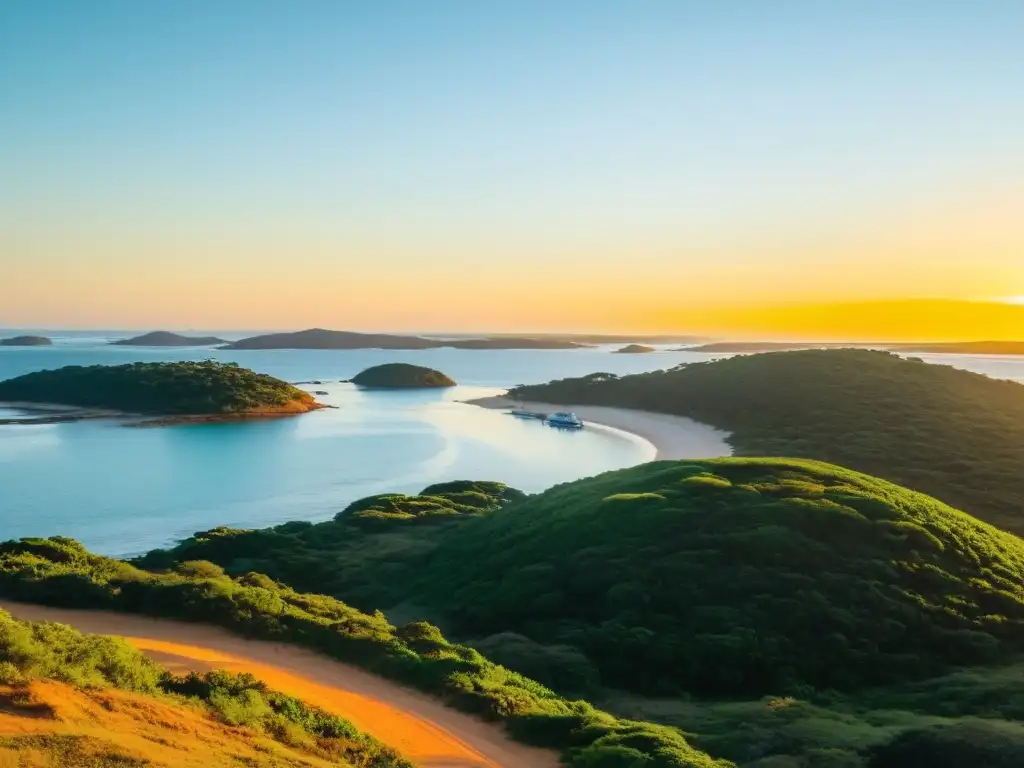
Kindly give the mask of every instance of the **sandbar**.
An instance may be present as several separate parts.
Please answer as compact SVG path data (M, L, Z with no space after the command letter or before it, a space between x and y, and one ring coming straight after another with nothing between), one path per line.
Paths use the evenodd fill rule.
M539 402L521 401L499 396L466 401L470 404L497 410L522 410L544 413L560 411L570 411L575 413L585 422L589 421L639 436L654 445L657 459L689 459L727 457L734 453L728 441L729 433L689 418L640 410L589 405L561 405Z

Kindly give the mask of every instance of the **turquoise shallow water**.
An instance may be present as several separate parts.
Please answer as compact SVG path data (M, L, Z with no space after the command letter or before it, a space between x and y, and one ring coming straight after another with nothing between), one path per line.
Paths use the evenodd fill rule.
M215 358L229 360L293 381L323 381L306 387L329 392L318 399L339 407L288 419L131 430L111 421L0 427L0 539L61 534L80 539L97 552L118 555L138 553L217 525L260 527L294 519L326 520L357 498L384 491L417 492L430 483L463 478L500 480L529 491L653 458L653 448L644 441L610 431L563 432L462 403L461 399L496 394L509 385L601 370L644 370L643 361L598 352L506 351L270 351L227 353L206 349L138 349L106 346L101 338L59 338L54 348L0 349L0 379L44 368L130 361ZM371 365L397 359L438 367L468 385L445 391L369 392L338 382ZM646 370L673 363L647 360Z
M132 430L110 422L0 427L0 537L64 535L80 539L97 552L118 555L138 553L217 525L260 527L294 519L322 520L333 516L352 500L384 491L415 492L434 482L462 478L500 480L533 493L558 483L653 459L653 449L647 442L600 428L566 433L459 402L514 385L602 371L625 373L659 369L709 356L675 352L631 356L610 354L608 348L565 351L292 351L223 352L209 349L144 349L106 346L113 334L58 337L53 348L0 348L0 380L30 371L72 364L109 364L135 360L226 359L292 381L323 381L308 387L329 392L318 399L339 407L290 419ZM437 367L463 385L448 391L366 392L341 382L368 366L387 361L404 361ZM1024 379L1024 359L931 356L933 362L945 362L1002 377Z

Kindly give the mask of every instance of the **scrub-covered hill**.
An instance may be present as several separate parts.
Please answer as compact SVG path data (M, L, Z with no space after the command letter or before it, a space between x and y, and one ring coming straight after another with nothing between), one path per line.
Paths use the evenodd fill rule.
M818 459L872 474L929 494L1009 531L1024 532L1024 385L938 365L904 359L890 353L855 349L835 349L768 353L686 365L667 371L619 377L606 373L519 388L509 393L524 400L564 404L587 404L633 408L686 416L731 432L737 456L791 456Z
M569 700L533 681L495 664L471 648L448 642L437 628L420 620L395 627L380 612L363 613L335 599L315 594L299 593L254 572L232 580L210 562L192 562L165 573L144 572L124 562L88 553L78 542L60 537L0 543L0 598L54 606L111 610L216 624L245 635L303 646L434 696L454 708L504 724L512 737L529 745L559 750L568 768L627 768L638 762L656 768L726 768L724 764L691 747L679 730L650 723L622 720L583 701Z
M255 570L298 590L332 595L366 611L390 607L408 598L415 570L451 528L470 518L484 515L527 496L522 492L497 482L455 481L428 486L419 495L380 494L355 501L327 522L294 521L266 529L236 529L222 526L196 534L168 550L154 550L135 562L144 568L159 570L172 568L181 563L199 560L212 561L236 576Z
M443 622L458 634L477 638L512 632L545 644L575 647L595 663L605 685L648 693L690 693L714 696L779 692L803 687L851 689L930 676L953 666L988 663L1024 649L1024 542L928 497L868 476L817 462L777 459L722 459L684 462L657 462L563 485L452 529L418 570L413 598L441 609Z
M1024 648L1016 637L1024 616L1024 542L926 496L869 476L817 462L769 458L654 463L565 484L526 499L497 484L457 484L427 489L422 496L384 495L357 502L326 524L292 523L257 531L216 529L139 560L146 567L165 568L196 559L212 560L237 575L254 568L303 590L326 592L367 609L412 605L416 617L436 620L497 659L561 689L585 690L596 683L650 694L687 692L713 696L757 694L811 688L853 688L927 677L954 666L992 662Z

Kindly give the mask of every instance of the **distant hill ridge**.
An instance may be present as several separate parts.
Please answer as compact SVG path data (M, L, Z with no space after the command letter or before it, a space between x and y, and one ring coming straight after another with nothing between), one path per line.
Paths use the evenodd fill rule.
M725 342L713 342L690 347L683 347L674 351L717 353L749 353L779 351L791 351L813 349L832 349L849 348L872 349L905 352L925 352L955 354L1024 355L1024 341L990 341L930 343L926 342L893 344L889 343L853 342L770 342L748 341L729 341Z
M475 349L576 349L586 345L557 338L505 337L474 338L445 340L422 337L387 334L373 334L315 328L302 331L270 334L251 337L228 343L225 349L390 349L413 350L444 348Z
M228 343L223 339L211 336L199 337L191 337L165 331L155 331L135 337L111 342L115 345L136 346L207 346Z
M49 346L53 343L51 339L45 336L29 335L24 335L8 338L0 339L0 346Z

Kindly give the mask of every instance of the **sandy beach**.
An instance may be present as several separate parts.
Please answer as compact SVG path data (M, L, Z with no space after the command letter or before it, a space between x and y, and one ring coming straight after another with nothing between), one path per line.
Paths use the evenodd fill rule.
M715 458L732 455L732 447L727 443L728 433L685 417L629 409L587 405L561 405L539 402L518 401L499 396L466 401L470 404L491 409L502 410L518 409L546 413L558 411L570 411L575 413L585 422L592 422L636 435L645 439L655 446L657 459Z
M21 620L62 622L85 632L121 637L175 673L216 669L251 673L270 687L345 718L363 731L396 749L421 768L557 768L560 764L555 752L530 747L511 740L499 726L446 707L439 700L295 645L246 639L212 626L108 612L52 608L3 600L0 607Z

